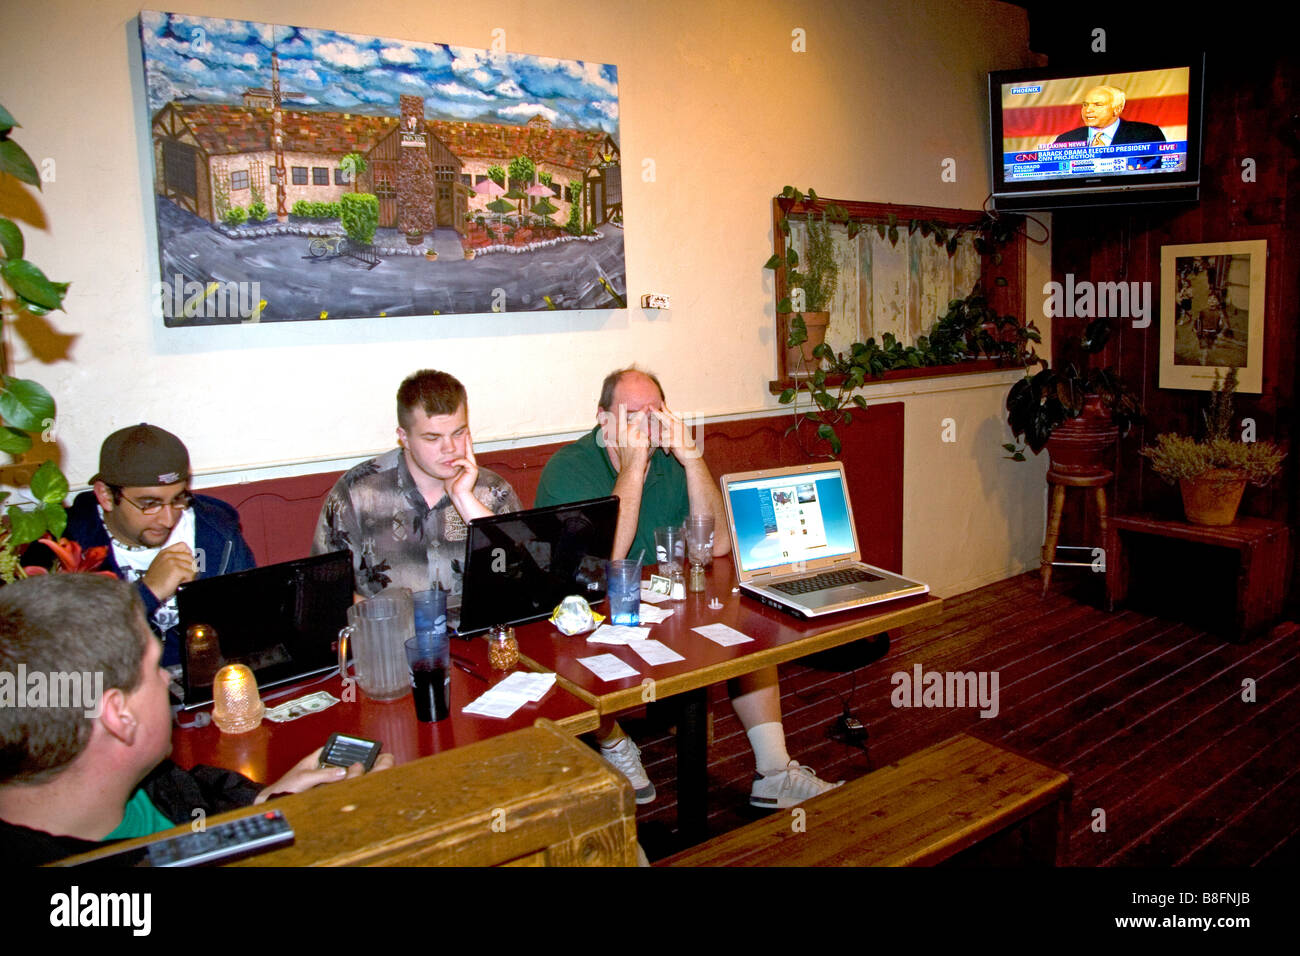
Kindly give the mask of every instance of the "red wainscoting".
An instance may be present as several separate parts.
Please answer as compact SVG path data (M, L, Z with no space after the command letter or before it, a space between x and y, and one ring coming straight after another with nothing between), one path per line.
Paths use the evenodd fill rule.
M902 558L903 403L890 403L855 412L854 424L838 429L844 444L841 456L848 477L857 530L866 562L901 572ZM260 564L270 564L308 555L321 503L341 472L331 472L201 489L203 493L222 499L240 510L244 535ZM705 460L715 478L730 472L803 463L811 460L794 436L785 435L791 420L789 416L751 418L711 424L704 427L703 448ZM512 484L525 506L533 504L542 468L559 444L552 443L479 454L478 463L499 473Z

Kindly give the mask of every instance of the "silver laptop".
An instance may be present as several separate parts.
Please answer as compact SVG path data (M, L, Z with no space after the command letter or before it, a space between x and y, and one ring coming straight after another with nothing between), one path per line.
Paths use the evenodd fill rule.
M862 562L842 463L829 462L725 475L720 481L741 591L785 612L807 618L928 593L929 586Z

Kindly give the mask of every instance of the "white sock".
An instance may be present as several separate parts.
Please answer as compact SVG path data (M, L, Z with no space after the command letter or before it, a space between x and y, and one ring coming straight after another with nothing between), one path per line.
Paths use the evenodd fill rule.
M765 776L786 770L791 759L787 751L783 726L779 720L756 725L745 731L755 755L756 765L759 773Z
M613 750L619 745L626 736L619 724L616 721L613 725L609 735L603 739L598 740L598 744L602 750Z

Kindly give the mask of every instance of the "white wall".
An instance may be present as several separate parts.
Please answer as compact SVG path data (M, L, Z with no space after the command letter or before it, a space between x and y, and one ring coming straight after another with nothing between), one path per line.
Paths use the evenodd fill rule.
M487 48L498 26L513 51L614 63L619 67L629 300L649 291L671 293L674 309L427 317L168 330L150 316L149 289L159 276L153 227L152 172L135 22L140 0L48 0L20 18L8 17L0 41L0 100L24 125L16 137L37 161L52 157L57 172L34 206L8 184L0 185L0 213L23 221L31 259L73 288L51 327L68 339L65 359L39 363L22 337L8 332L17 374L44 382L59 400L58 457L75 486L93 472L101 438L118 427L146 419L182 434L206 483L330 468L321 462L362 456L393 444L393 394L403 375L423 365L451 370L468 385L475 440L494 443L571 433L592 421L597 388L605 371L633 360L659 371L675 409L720 417L776 407L766 385L774 375L772 275L759 268L771 250L770 197L788 182L832 197L978 209L988 192L984 72L1029 64L1025 11L1001 3L669 0L654 5L611 0L357 3L340 0L188 0L181 11ZM1003 461L1002 402L1011 373L987 376L880 388L907 401L905 568L946 594L1014 573L1033 563L1042 532L1042 464ZM1046 251L1037 253L1028 288L1040 288L1047 271ZM957 162L957 182L940 181L940 163L949 156ZM940 420L957 421L958 442L940 442ZM58 338L37 335L42 353L61 351ZM791 52L795 28L806 31L806 53ZM655 161L655 181L639 176L645 158Z

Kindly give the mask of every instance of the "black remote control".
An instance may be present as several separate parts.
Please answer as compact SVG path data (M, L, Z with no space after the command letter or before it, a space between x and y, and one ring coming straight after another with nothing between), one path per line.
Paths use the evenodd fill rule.
M280 810L269 810L262 813L207 826L204 830L164 839L149 846L147 855L148 865L159 867L177 867L203 865L263 851L293 842L294 832Z

